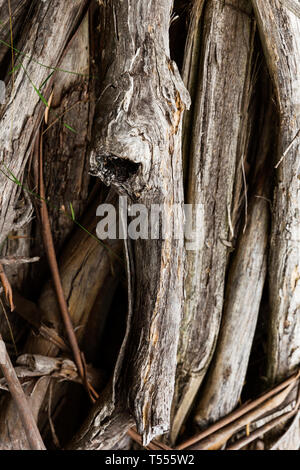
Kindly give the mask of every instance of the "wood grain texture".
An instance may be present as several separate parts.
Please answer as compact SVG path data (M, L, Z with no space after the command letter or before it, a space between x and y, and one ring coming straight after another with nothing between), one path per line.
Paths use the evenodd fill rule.
M11 33L12 31L13 43L24 26L24 20L31 11L35 7L36 1L21 0L10 0L10 10L9 7L9 2L6 0L0 0L0 40L10 45L11 43ZM2 80L5 74L5 68L4 59L12 56L11 49L6 45L0 42L0 63L2 69L0 73ZM9 13L11 9L11 18Z
M181 426L189 411L211 360L219 330L223 303L225 272L229 250L225 243L229 238L229 216L231 209L233 188L237 164L241 158L239 142L243 125L244 95L248 88L251 59L251 47L253 39L253 24L251 16L251 5L246 1L236 1L229 4L214 0L210 0L205 3L201 29L193 20L191 28L196 28L197 35L190 34L187 50L192 47L200 58L197 67L192 57L185 64L191 71L185 71L184 75L194 91L190 135L190 145L186 144L184 150L190 154L184 160L189 163L188 182L186 202L202 206L201 227L197 250L186 252L185 305L179 345L176 390L173 408L173 427L170 439L174 442ZM197 1L195 16L199 20L203 2ZM195 43L197 37L198 45L190 43Z
M253 126L254 115L256 123L252 133L247 127L245 133L251 141L256 140L258 145L249 147L248 158L244 160L247 166L247 160L251 162L250 169L247 173L247 215L241 218L241 222L236 229L238 236L237 243L231 257L225 285L225 299L220 330L214 355L201 395L195 418L201 429L230 413L238 404L244 384L255 331L259 312L261 308L261 299L266 277L269 240L270 198L272 177L272 164L275 146L276 111L272 96L272 87L266 66L261 68L259 79L252 72L252 80L256 81L257 87L264 90L263 94L254 95L251 100L255 105L257 112L250 113L249 126ZM242 196L245 190L241 189Z
M274 193L269 277L270 284L271 325L269 338L270 342L269 363L269 379L274 382L289 374L300 363L300 252L299 248L300 234L300 178L299 174L300 140L300 25L300 19L284 7L282 3L277 0L268 1L252 0L270 73L274 84L280 117L280 137L277 159L280 163L277 168L277 180Z
M168 33L172 0L145 2L141 0L111 1L104 1L102 31L103 35L102 68L104 73L98 109L99 115L94 129L95 143L91 157L91 169L105 184L111 184L121 194L127 195L130 201L144 204L148 209L154 203L163 205L162 216L166 229L166 239L150 240L137 239L134 243L128 242L130 290L129 320L127 332L115 371L110 411L114 408L114 402L123 403L136 420L137 428L145 443L168 430L170 425L170 410L174 387L177 347L183 299L183 195L181 159L181 122L183 110L189 103L189 97L184 87L175 64L169 59L169 37ZM87 424L76 445L80 448L101 448L101 438L96 436L101 432L101 422L109 417L98 408L97 426ZM173 204L178 204L178 213L173 212Z
M86 2L79 0L74 1L68 0L64 2L58 0L50 2L38 2L31 19L30 26L26 32L26 42L22 50L23 54L20 58L23 66L15 74L14 87L10 75L7 79L7 104L0 106L0 150L1 170L7 168L18 178L22 178L23 172L31 151L37 127L40 123L45 106L34 88L39 86L49 77L49 69L36 63L36 61L51 67L56 67L66 44L84 9ZM0 244L4 241L14 224L15 220L15 204L21 188L1 172L0 177L0 185L2 190L0 200ZM46 89L42 90L47 100L49 97L49 80Z

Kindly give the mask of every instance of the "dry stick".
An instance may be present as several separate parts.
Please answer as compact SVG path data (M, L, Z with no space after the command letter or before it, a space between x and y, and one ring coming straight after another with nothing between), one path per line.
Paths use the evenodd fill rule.
M42 232L45 249L52 275L55 290L63 321L73 354L76 365L83 384L85 384L84 375L84 367L82 361L81 353L73 327L64 294L60 277L54 246L46 201L45 196L45 192L43 176L43 167L42 148L43 142L41 133L37 139L36 148L39 165L39 179L41 203L41 210ZM89 386L86 387L90 396L91 396Z
M205 438L226 426L234 421L238 418L247 414L247 413L278 393L285 389L289 393L293 387L292 385L300 378L300 370L298 372L254 401L246 403L237 410L219 421L201 433L193 437L176 447L175 450L183 450ZM297 402L293 410L273 420L260 428L249 436L240 440L236 443L226 449L227 450L234 450L236 445L243 442L244 443L235 449L243 447L248 443L264 434L275 426L281 421L286 420L295 415L299 408L300 404L300 389L299 389ZM158 441L153 440L144 448L151 450L174 450L174 449ZM137 432L135 427L132 427L127 433L134 441L143 446L141 437ZM264 409L260 411L263 413Z
M0 333L0 366L9 388L11 394L16 404L31 450L47 450L42 439L27 399L22 388L8 354L6 348L5 344Z
M253 422L263 415L267 415L271 413L280 406L282 405L294 387L294 383L285 388L285 389L268 400L259 407L245 414L230 424L222 428L218 431L212 434L205 439L189 447L189 450L216 450L221 448L223 444L226 444L229 439L237 432L244 427Z
M13 311L15 308L13 301L12 289L10 284L4 271L3 268L2 264L0 264L0 280L3 286L6 298L10 306L11 311Z
M262 426L247 437L241 439L226 448L226 450L237 450L242 448L256 439L262 436L266 433L274 428L283 422L291 418L299 412L300 402L300 386L298 392L298 397L294 408L290 411L274 419Z
M172 448L158 441L154 440L144 447L149 450L173 450ZM142 440L141 436L137 432L135 427L134 427L128 431L127 434L136 442L142 446L143 446Z
M227 447L226 446L226 450L238 450L244 447L248 444L267 433L269 431L273 429L284 421L285 421L294 416L298 411L299 410L293 410L291 411L286 413L274 419L268 423L264 425L254 432L252 433L248 436L239 440L235 443Z
M298 372L274 388L257 399L249 403L244 405L228 415L202 432L191 438L179 445L174 449L178 450L182 450L187 448L198 442L208 436L219 430L258 406L264 402L269 398L275 395L292 384L297 381L300 375L300 370Z

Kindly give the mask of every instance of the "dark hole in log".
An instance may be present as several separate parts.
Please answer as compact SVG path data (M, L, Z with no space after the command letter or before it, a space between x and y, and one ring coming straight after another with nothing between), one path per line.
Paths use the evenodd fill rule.
M125 182L134 176L135 176L139 169L141 163L136 163L129 160L125 158L121 158L113 155L102 155L97 156L98 169L105 183L109 184L114 181L121 183Z

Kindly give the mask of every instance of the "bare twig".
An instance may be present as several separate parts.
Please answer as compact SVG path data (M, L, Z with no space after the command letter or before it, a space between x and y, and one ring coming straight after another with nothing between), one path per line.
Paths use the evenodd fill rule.
M300 134L300 129L299 129L295 136L290 143L284 152L282 156L275 166L275 169L277 169L287 155L291 148L292 148L293 144ZM300 10L300 5L299 8Z
M54 246L51 230L47 206L45 197L45 193L43 175L42 141L42 140L42 135L37 141L37 155L39 159L39 182L40 186L41 208L42 231L43 239L48 260L52 275L55 290L63 321L70 344L74 357L75 362L78 368L79 375L80 375L84 381L84 368L82 362L80 350L77 341L68 309L61 282Z
M247 224L248 212L248 203L247 184L245 171L244 160L244 154L242 157L242 171L244 187L245 205L245 222L243 230L243 233L245 233L246 228Z
M49 390L48 409L48 418L51 432L54 445L58 448L61 448L60 443L56 433L53 421L51 415L51 407L52 399L53 383L54 382L50 381Z
M1 263L0 264L0 280L3 286L6 298L10 306L11 311L13 311L15 308L13 301L13 298L12 289L8 279L3 269L3 267Z
M32 412L14 369L7 352L5 344L0 333L0 367L7 382L9 389L18 409L19 414L28 440L29 445L32 450L46 450Z
M189 448L201 440L220 430L260 405L270 398L279 393L283 390L288 388L292 385L294 386L300 375L300 370L298 372L280 384L275 387L271 390L255 400L244 405L223 418L205 430L189 439L176 447L177 450L181 450ZM265 410L263 408L262 412Z
M267 433L269 431L273 429L283 422L284 422L291 418L299 412L300 400L300 386L298 389L298 397L295 405L292 410L285 413L280 416L275 418L247 436L230 445L226 447L226 450L238 450L244 447L248 444Z
M147 446L144 447L148 450L172 450L172 448L156 440L152 440ZM136 442L142 446L143 446L142 439L142 438L137 432L135 427L134 427L128 431L128 435Z

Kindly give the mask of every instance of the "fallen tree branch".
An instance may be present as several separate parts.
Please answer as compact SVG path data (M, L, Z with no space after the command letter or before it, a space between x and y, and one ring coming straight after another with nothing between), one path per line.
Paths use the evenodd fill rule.
M138 431L146 444L169 429L176 365L176 356L183 302L184 247L182 166L181 161L181 126L183 111L190 101L175 64L169 58L169 26L172 0L153 1L152 8L146 8L143 0L108 1L101 12L102 24L100 28L105 46L102 52L101 68L104 74L98 106L98 118L95 122L93 147L91 154L91 169L105 184L113 186L119 194L128 196L128 206L136 202L143 204L149 214L152 204L160 204L165 233L153 239L142 237L134 241L127 241L129 296L129 310L126 334L116 363L113 380L113 389L107 403L99 403L79 434L79 438L74 440L73 448L88 449L103 448L105 432L109 435L111 446L119 436L112 436L116 430L114 417L117 406L121 407L135 418ZM161 221L158 227L162 233ZM130 424L128 418L124 425Z
M40 435L39 431L26 397L18 379L14 369L7 352L5 344L0 333L0 367L7 382L9 389L18 409L21 420L31 449L34 450L46 450L45 446Z

